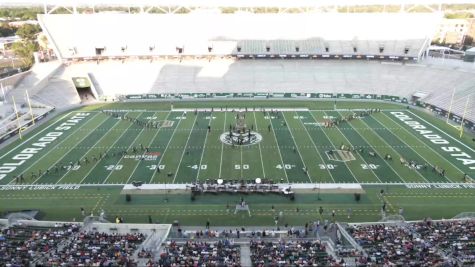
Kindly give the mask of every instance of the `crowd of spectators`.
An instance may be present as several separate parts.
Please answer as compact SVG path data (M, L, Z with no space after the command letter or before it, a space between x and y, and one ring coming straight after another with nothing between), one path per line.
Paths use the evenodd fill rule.
M174 241L168 241L165 245L164 251L160 255L158 262L149 262L148 266L186 266L229 267L235 267L240 266L240 246L233 244L235 243L231 240L224 239L213 243L207 242L188 241L182 245Z
M354 239L365 251L369 257L357 256L356 259L357 265L378 265L419 266L435 266L439 265L448 266L468 265L472 267L475 263L475 221L441 221L435 222L428 220L421 222L401 225L381 224L352 226L347 229Z
M454 221L439 221L435 222L431 221L426 221L414 224L414 230L424 239L436 244L441 251L451 257L466 265L475 265L475 221L459 220Z
M9 227L0 231L0 266L27 266L33 264L39 259L43 257L48 257L49 254L55 250L60 243L66 240L75 233L79 231L79 226L72 224L57 224L51 227L23 226L22 225Z
M74 266L137 266L132 256L134 252L145 239L145 235L138 233L131 233L122 235L117 233L82 232L81 232L71 238L70 241L61 248L57 249L56 253L52 254L42 265L47 266L57 266L61 265Z
M325 246L319 241L288 241L282 240L278 242L273 242L262 240L257 241L251 241L250 245L251 255L251 261L255 267L272 266L330 266L335 263L332 257L327 254Z

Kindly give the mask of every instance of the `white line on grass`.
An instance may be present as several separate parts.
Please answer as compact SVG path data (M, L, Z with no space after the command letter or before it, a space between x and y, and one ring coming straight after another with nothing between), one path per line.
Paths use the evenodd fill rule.
M223 157L224 143L222 143L221 146L221 154L220 159L219 174L219 178L221 178L222 172L222 165ZM226 119L227 115L226 117L227 112L225 112L225 116L223 128L223 132L227 131L226 130Z
M95 142L93 146L89 148L83 156L87 155L94 147L94 145L98 144L101 140L107 136L107 134L105 134ZM58 183L74 168L70 168L70 169L66 171L62 177L56 182L56 184L60 184ZM116 126L120 121L121 120L117 120L117 121L112 127L112 128ZM82 182L89 173L85 176L84 176L80 183L82 183ZM68 153L65 153L61 159L65 157ZM98 160L94 166L97 165L98 162L100 162L100 160ZM115 142L114 143L115 145Z
M380 157L385 163L401 180L401 181L406 183L406 182L392 166L385 160L381 158L379 154L378 153L378 157ZM353 131L360 136L372 149L376 148L369 145L372 144L359 132L356 130ZM377 133L373 133L380 139L382 139ZM352 126L353 126L349 121L348 123ZM398 154L393 148L392 150ZM341 115L341 113L339 112L337 113ZM359 120L362 121L364 124L363 120ZM355 129L354 126L353 129Z
M240 149L240 177L242 180L243 176L243 166L242 168L243 164L243 147L241 144Z
M428 163L429 163L431 162L426 159L415 150L414 149L410 149L413 151L420 157L425 161ZM398 136L397 135L393 135L398 139L405 144L408 145L405 141ZM376 121L382 125L384 126L386 125L375 118L373 117L375 120ZM449 181L450 182L454 182L452 181L446 177L445 176L443 177ZM415 138L417 138L416 136Z
M316 145L313 140L305 125L303 123L301 119L298 120L301 122L302 126L305 130L308 135L310 140L312 143L314 147L314 148L319 156L323 163L326 164L326 163L322 156L318 150ZM330 175L331 179L332 177L333 182L335 182L335 180L331 172L328 168L325 168ZM298 117L298 114L295 110L295 113Z
M398 152L391 146L387 143L388 142L378 134L372 129L371 130L374 134L375 135L385 143L386 143L389 148L390 146L392 150L400 157L402 157L402 155ZM415 172L425 180L429 183L429 180L424 176L416 169L414 169ZM364 120L361 120L363 123L369 126Z
M427 121L411 111L407 111L421 120L425 122L433 127L450 138L466 148L475 153L475 150L463 143L456 139L452 136L448 134L444 131L443 131L431 123Z
M338 127L339 126L335 126L335 127L340 133L345 140L350 144L352 143L347 139L347 138L341 131ZM379 181L382 182L381 180L372 168L368 168ZM366 165L367 167L368 165L368 164L364 159L360 153L354 153L357 154ZM323 113L327 116L328 116L326 112ZM342 115L339 112L337 113L340 115Z
M85 175L83 177L79 183L82 184L83 182L90 174L96 167L98 164L102 162L102 160L100 159L98 159ZM112 145L107 148L106 153L108 153L114 146L122 136L126 133L127 129L125 129L121 134L114 142ZM129 125L129 129L133 124L133 121L131 125ZM120 122L120 120L117 120L119 121L113 126L117 125L118 122ZM89 151L84 155L86 155L91 151ZM136 117L137 119L140 115ZM127 112L125 115L128 114ZM107 134L103 135L106 136L106 135ZM102 140L102 137L101 138Z
M72 113L74 112L70 112L55 121L48 126L37 133L26 140L22 141L21 144L20 144L1 156L0 155L0 159L4 158L6 156L11 153L11 152L15 150L20 146L28 142L44 131L48 129L57 123L61 121Z
M206 131L206 135L205 137L204 144L203 146L201 155L199 165L197 172L196 179L194 180L198 181L199 180L199 176L204 153L206 148L206 144L207 138L210 133L211 132ZM208 126L210 126L211 122L212 114L210 114L210 118L208 122Z
M137 160L137 163L133 170L129 176L126 182L126 184L128 184L133 175L140 164L141 162L141 160ZM160 127L156 132L153 137L148 144L147 147L150 147L153 142L157 136L160 131L161 133L161 131L163 127ZM165 120L169 120L168 119L171 113L171 110L167 115L165 119ZM142 157L144 157L146 152L143 152L142 155ZM156 167L159 168L158 164ZM154 169L153 171L155 171Z
M264 166L263 161L262 153L261 148L261 146L260 141L258 144L260 155L261 162L263 174L263 178L266 178ZM258 128L256 116L255 113L256 113L254 110L253 115L254 115L254 119L256 126L256 132L258 132Z
M307 172L305 172L310 182L310 183L314 183L313 182L310 177L309 171L300 152L298 147L297 142L296 142L292 132L290 129L288 129L289 133L290 133L294 144L296 148L300 158L306 171ZM287 125L289 125L286 119L285 115L286 114L282 112L282 117L283 117L286 124Z
M277 147L281 161L285 176L287 180L287 183L290 183L285 166L280 149L276 136L272 122L272 121L271 117L269 113L266 114L269 114L269 122L271 126L272 131L276 142Z
M175 183L175 180L178 173L180 166L181 168L181 163L184 155L187 149L189 139L190 139L191 134L193 130L193 128L192 129L189 133L185 146L185 148L182 153L180 160L177 166L176 173L175 171L174 177L172 183ZM199 115L199 112L195 117L195 119L193 123L193 126L194 126ZM201 166L197 166L200 168L201 168Z
M324 130L320 124L317 124L318 126L321 130L332 145L332 148L336 150L336 148L335 146ZM343 162L353 177L357 183L361 183L360 182L354 174L351 169L346 162ZM312 117L316 123L318 121L315 117L312 112L309 112Z
M170 143L173 138L175 133L176 133L177 128L179 127L180 123L183 119L179 119L177 125L173 131L172 135L169 140L166 146L164 151L160 157L160 159L158 163L157 164L157 168L159 168L160 164L162 161L168 148ZM154 171L151 176L150 181L149 179L149 184L152 183L153 179L155 175L155 171ZM182 113L181 117L183 117L184 113Z
M430 146L426 146L441 158L447 162L462 173L467 173L463 171L458 167L451 162L452 161L447 160L435 150ZM419 138L407 129L403 127L404 131L408 132L408 133L414 137L421 143L425 144L424 141ZM398 122L394 120L389 116L383 113L383 114L387 117L392 121L396 123L398 123ZM447 180L454 182L455 181L453 181L447 177L446 176ZM415 151L414 148L413 150Z
M115 165L115 166L110 172L106 178L102 183L104 183L105 184L112 174L116 168L122 160L124 157L122 156L119 160ZM143 132L145 129L145 127L143 127L142 130L141 130L130 144L127 149L128 150L134 145L136 141ZM143 113L141 113L135 118L139 118ZM118 141L120 138L117 139L117 140ZM126 132L125 130L124 133ZM149 120L150 122L150 119Z
M72 133L63 140L57 144L52 148L50 149L55 149L56 147L70 138L74 133ZM37 160L32 164L29 166L33 166L39 162L40 160L49 155L50 154L46 152L46 153ZM37 182L46 172L45 172L34 181L30 184L33 184ZM84 135L86 136L79 141L79 142L83 141L88 135ZM102 123L106 121L104 120L98 124L98 126L102 124ZM55 164L59 162L59 160L58 159L55 163ZM26 169L24 173L30 169ZM64 157L64 155L60 158L60 159ZM49 169L49 168L50 167L46 168ZM12 183L12 182L13 181L9 182Z

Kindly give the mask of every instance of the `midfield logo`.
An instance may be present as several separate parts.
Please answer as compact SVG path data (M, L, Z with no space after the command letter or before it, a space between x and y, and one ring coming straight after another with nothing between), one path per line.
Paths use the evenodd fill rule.
M227 145L252 145L257 144L262 141L262 137L258 132L242 133L243 134L232 132L233 133L228 132L226 133L221 134L220 139L221 142Z

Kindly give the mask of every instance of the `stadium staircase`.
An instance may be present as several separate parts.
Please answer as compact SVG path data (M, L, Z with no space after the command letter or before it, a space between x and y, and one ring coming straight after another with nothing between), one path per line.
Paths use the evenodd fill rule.
M252 266L251 257L250 245L248 243L240 246L240 262L242 266Z

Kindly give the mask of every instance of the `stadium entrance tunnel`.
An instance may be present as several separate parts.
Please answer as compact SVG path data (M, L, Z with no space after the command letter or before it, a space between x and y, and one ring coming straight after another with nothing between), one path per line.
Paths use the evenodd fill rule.
M81 102L85 102L92 101L96 99L98 99L98 97L97 93L91 85L91 83L87 77L73 77L72 79L77 92L81 100Z

